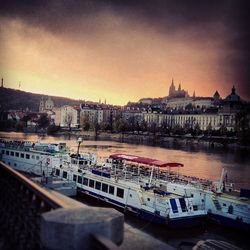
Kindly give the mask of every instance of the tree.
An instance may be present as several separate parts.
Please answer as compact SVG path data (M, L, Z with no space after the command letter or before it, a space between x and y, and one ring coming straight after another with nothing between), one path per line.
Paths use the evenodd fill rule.
M236 122L235 126L236 124L235 130L237 135L239 139L242 144L249 144L250 142L250 135L249 118L249 111L250 107L249 106L245 106L245 108L236 113L236 117L235 118Z
M48 117L47 114L42 114L38 120L37 122L39 127L41 128L45 128L48 127L50 122Z
M82 114L80 123L82 127L82 128L84 131L88 131L90 129L90 125L89 118L87 115L83 115Z
M47 133L48 135L52 135L59 131L60 129L60 127L53 124L51 125L49 125L47 129Z
M200 124L196 123L193 131L193 135L195 135L196 136L201 134L201 130L199 125Z
M141 126L141 130L144 132L147 131L148 127L147 123L144 119L141 123L140 128Z
M206 130L207 135L211 135L212 133L212 127L211 122L210 122L207 127Z
M70 113L67 112L64 118L64 122L69 129L70 131L71 129L71 127L73 119L73 115L70 111Z
M121 116L120 119L119 117L116 121L115 119L114 126L115 130L118 132L123 132L121 133L125 132L128 126L127 122L123 119L122 118Z
M219 129L220 135L225 135L227 131L227 129L225 125L223 124L222 124Z

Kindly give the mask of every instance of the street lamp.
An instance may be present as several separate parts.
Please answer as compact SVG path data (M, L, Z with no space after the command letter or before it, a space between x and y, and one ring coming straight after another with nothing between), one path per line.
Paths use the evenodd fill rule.
M81 144L83 140L82 137L79 137L77 141L78 142L77 155L77 160L79 157L79 152L80 144Z

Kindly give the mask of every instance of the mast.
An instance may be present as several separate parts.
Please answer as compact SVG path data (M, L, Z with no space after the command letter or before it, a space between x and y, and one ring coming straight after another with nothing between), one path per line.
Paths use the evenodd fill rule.
M151 185L153 176L154 168L153 164L152 167L152 168L150 176L149 185Z

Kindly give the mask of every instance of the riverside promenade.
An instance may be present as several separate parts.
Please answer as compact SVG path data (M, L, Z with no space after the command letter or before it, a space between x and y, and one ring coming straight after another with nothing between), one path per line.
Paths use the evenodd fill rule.
M131 249L173 249L172 247L156 239L151 236L124 223L124 215L114 209L110 208L91 207L69 198L56 192L44 189L20 173L14 170L0 161L0 249L27 249L48 249L54 250L65 249L107 249L114 250L118 249L122 250Z

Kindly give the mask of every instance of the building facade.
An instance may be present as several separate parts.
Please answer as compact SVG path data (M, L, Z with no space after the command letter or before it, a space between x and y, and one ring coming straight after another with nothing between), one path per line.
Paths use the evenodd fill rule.
M63 107L57 108L54 109L55 113L55 125L65 128L78 128L79 126L79 110L76 108L68 105L64 105Z

